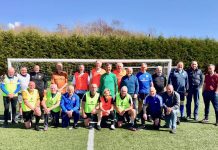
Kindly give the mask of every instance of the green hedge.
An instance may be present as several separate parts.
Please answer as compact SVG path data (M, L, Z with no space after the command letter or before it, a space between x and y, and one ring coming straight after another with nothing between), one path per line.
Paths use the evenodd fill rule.
M218 64L218 42L212 39L199 39L191 38L193 39L183 38L166 38L162 37L152 38L144 36L102 36L104 37L96 36L79 36L75 35L67 36L61 36L57 34L48 34L46 35L39 32L32 31L28 31L17 33L12 32L14 31L0 31L0 73L3 73L7 67L6 60L8 57L13 58L96 58L119 59L123 58L130 59L167 59L169 58L173 60L173 66L179 61L184 61L186 68L192 60L198 60L200 67L204 67L208 64L212 63L214 64Z

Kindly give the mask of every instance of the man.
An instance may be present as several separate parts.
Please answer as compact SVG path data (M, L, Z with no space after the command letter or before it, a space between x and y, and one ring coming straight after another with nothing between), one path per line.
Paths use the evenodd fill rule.
M183 62L179 62L177 65L177 68L170 73L168 84L174 85L173 86L174 90L179 93L180 97L180 112L181 118L182 120L186 120L186 118L184 116L184 106L185 96L187 96L187 92L189 88L188 76L187 72L183 69L184 67L184 66Z
M146 63L142 63L141 65L140 72L138 72L136 76L138 79L139 85L138 102L139 103L138 106L139 117L141 118L142 126L144 126L145 120L144 122L143 113L142 107L143 105L143 101L148 94L149 94L150 88L151 87L153 87L153 83L151 74L147 72L146 72L148 67Z
M66 87L68 83L68 76L66 72L64 70L63 72L63 67L62 63L57 63L56 66L56 72L53 73L51 77L51 84L56 84L58 88L58 91L62 93L63 95L66 91Z
M126 75L126 71L123 67L123 63L117 63L116 66L116 70L113 71L113 72L116 76L117 77L118 89L122 88L121 87L120 85L122 77Z
M50 86L50 90L47 90L43 99L42 104L44 111L44 131L47 131L48 129L48 123L49 115L51 115L53 121L53 125L56 127L60 126L59 125L60 106L61 94L62 93L58 92L58 88L56 84L51 84Z
M3 93L4 110L4 123L3 127L7 127L8 125L9 107L9 106L11 102L12 114L12 124L16 124L15 115L16 117L16 107L18 99L18 93L20 90L20 83L19 79L15 76L15 69L12 67L8 69L8 72L3 81L1 85L1 88L3 92L2 95Z
M27 89L30 81L30 76L27 72L27 67L22 67L21 70L20 74L17 74L17 76L20 82L21 88L21 90L18 94L19 110L19 116L18 116L21 120L21 121L23 120L22 107L21 108L22 100L22 93L21 93L22 91Z
M175 134L176 132L177 120L177 116L179 113L180 100L180 96L175 90L174 92L173 86L169 84L166 88L166 92L164 92L162 96L163 100L163 106L165 114L166 127L171 129L170 132L171 133Z
M115 99L115 109L117 113L118 123L118 127L121 127L123 123L124 120L125 122L125 117L127 121L128 120L130 116L130 127L129 129L133 131L136 131L136 128L134 126L134 121L136 117L136 113L134 109L133 110L133 106L132 97L128 94L128 90L126 86L123 86L121 89L120 93L117 93Z
M35 65L33 70L34 71L30 73L30 81L36 82L35 83L36 89L38 90L40 98L40 101L42 101L44 96L45 91L46 93L47 86L47 82L46 78L44 74L40 72L40 67L37 65Z
M187 119L191 119L191 108L192 98L194 95L194 120L198 121L198 116L199 100L199 90L203 84L203 74L201 70L199 69L198 68L198 63L196 61L192 61L190 69L187 70L189 82L189 88L188 92L186 108L187 114Z
M31 128L32 124L32 118L34 114L36 120L35 125L35 130L37 131L41 130L39 128L39 122L41 114L40 107L40 99L39 94L37 89L35 89L35 83L32 81L30 81L29 86L30 87L26 90L22 91L22 95L23 99L22 104L22 108L24 120L25 127L28 129Z
M153 127L154 125L154 129L159 130L160 124L161 119L160 121L160 119L162 115L162 98L161 96L156 94L156 89L153 87L150 88L150 93L145 99L143 103L143 113L144 111L143 117L146 121L147 119L147 107L149 107L149 113L154 122Z
M74 75L73 80L72 82L75 88L75 92L80 98L81 100L83 96L86 92L88 90L89 84L90 79L88 73L84 72L85 70L85 68L83 64L79 65L79 72L76 72Z
M157 66L156 71L155 69L155 74L152 75L152 77L155 89L156 89L157 94L162 95L162 94L165 90L166 84L167 84L167 80L165 76L163 75L162 70L163 70L162 66Z
M210 122L209 121L209 117L208 119L209 111L210 101L212 102L215 112L216 117L216 121L215 125L218 126L218 74L216 73L215 72L215 65L211 64L209 65L208 66L208 71L206 75L205 74L205 79L203 87L203 96L205 107L205 113L204 111L205 118L201 121L204 123Z
M112 66L112 65L108 63L107 65L106 63L106 73L101 76L100 83L99 92L102 96L103 94L103 92L105 88L108 88L110 91L112 97L114 97L118 91L118 87L116 75L111 72Z
M128 94L130 94L133 100L134 108L136 110L136 114L138 114L138 104L137 97L139 89L139 85L137 77L134 75L133 74L133 69L130 67L128 67L126 71L126 74L123 78L122 76L120 87L123 88L121 87L126 86L128 89Z
M92 129L94 126L93 121L94 117L98 118L97 117L98 112L99 114L99 108L98 103L100 95L101 94L97 93L97 85L95 84L91 84L90 87L90 91L87 91L84 95L82 99L82 115L84 119L84 123L87 128Z
M69 126L70 124L70 119L73 118L74 120L73 128L77 129L78 127L77 122L78 124L80 114L79 110L80 106L80 101L79 96L75 94L74 90L74 86L73 85L69 85L67 88L67 92L66 93L62 95L61 99L61 103L60 105L62 109L62 115L61 113L62 119L62 127L64 128ZM69 129L72 129L72 127L69 127Z
M111 124L110 129L114 130L115 128L114 122L115 118L114 109L114 101L112 97L110 95L110 90L106 88L104 91L104 96L101 96L99 100L99 109L98 118L97 129L100 130L101 128L101 123L102 117L106 118L110 118L111 122Z
M95 66L96 67L92 69L90 75L90 84L96 84L99 89L100 84L100 80L102 75L106 72L105 70L101 68L102 64L102 62L98 60L97 59Z

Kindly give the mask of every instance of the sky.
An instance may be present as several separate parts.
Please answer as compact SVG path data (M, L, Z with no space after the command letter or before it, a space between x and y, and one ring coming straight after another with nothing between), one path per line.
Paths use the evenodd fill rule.
M0 25L7 25L10 29L21 25L32 26L36 26L51 31L55 31L57 28L57 24L62 24L70 28L80 24L84 25L96 21L100 19L105 21L109 24L114 20L120 21L123 29L135 32L152 33L156 35L161 35L165 37L169 37L174 36L178 37L201 38L213 38L218 40L218 0L0 0Z

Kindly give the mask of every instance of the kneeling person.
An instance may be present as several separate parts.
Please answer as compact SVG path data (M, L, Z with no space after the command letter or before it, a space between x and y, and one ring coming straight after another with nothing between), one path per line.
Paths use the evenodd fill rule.
M62 127L64 128L69 126L70 124L70 120L73 116L74 122L73 126L76 130L78 128L77 124L79 120L80 113L79 112L80 104L80 100L78 95L74 93L74 87L73 85L69 85L67 88L67 92L66 93L62 95L61 99L61 103L60 105L62 109L62 115L61 113L62 119ZM70 128L71 130L71 127Z
M59 125L60 106L61 93L59 92L58 91L57 85L55 84L51 84L50 86L50 90L47 91L43 99L42 104L42 105L44 109L44 129L45 131L48 130L48 123L49 115L51 114L52 119L55 127L58 127Z
M153 87L150 88L150 93L145 99L143 103L143 114L144 112L143 117L146 121L147 119L147 107L149 107L149 112L151 116L152 120L153 118L154 123L153 125L155 129L159 130L160 124L160 119L162 115L162 105L163 107L162 101L162 97L156 94L156 89Z
M112 96L110 94L110 90L106 88L104 91L104 96L101 96L99 102L99 106L100 110L98 114L98 118L97 129L99 130L101 129L101 125L100 127L101 123L102 117L106 117L111 119L111 129L113 130L115 129L114 122L115 117L114 110L114 105L113 107L114 102Z
M32 81L30 81L29 86L30 87L26 90L22 91L22 95L23 99L22 106L21 104L23 113L25 127L28 129L31 128L32 124L32 118L34 114L36 121L35 126L35 130L39 131L39 122L41 114L40 107L40 99L39 94L37 89L35 89L35 83Z
M130 130L135 131L136 131L136 128L134 126L134 121L136 117L136 113L134 109L133 108L133 104L131 95L127 94L128 90L126 86L123 86L121 89L121 93L118 93L115 98L115 108L117 112L118 122L118 127L121 127L123 122L126 116L127 121L128 120L130 116Z
M93 120L95 116L97 119L97 115L99 112L99 108L98 103L100 95L101 94L97 93L97 85L95 84L91 84L90 87L90 91L86 92L83 97L82 100L82 115L84 119L85 126L89 128L90 129L92 129L94 125L93 124Z

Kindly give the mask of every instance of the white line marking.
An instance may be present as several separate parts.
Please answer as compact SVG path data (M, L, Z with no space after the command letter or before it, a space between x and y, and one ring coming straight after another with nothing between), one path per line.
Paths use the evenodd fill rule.
M87 145L87 150L94 150L94 128L90 130L89 129L89 133Z

